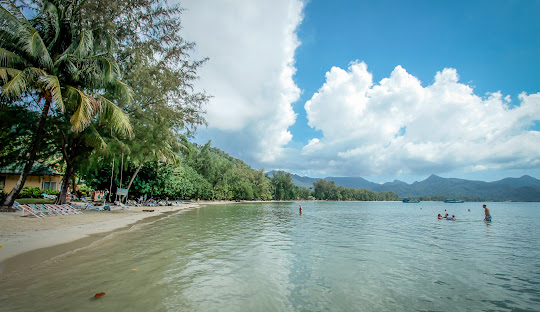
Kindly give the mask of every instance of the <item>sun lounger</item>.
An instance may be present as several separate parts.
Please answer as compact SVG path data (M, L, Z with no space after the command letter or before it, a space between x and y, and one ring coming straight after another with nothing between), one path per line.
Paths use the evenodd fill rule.
M57 215L42 205L34 204L27 204L27 206L35 210L36 211L41 212L43 215L48 216L53 216Z
M45 204L45 206L51 210L56 212L60 215L67 215L71 214L70 212L65 210L64 208L59 205L51 204Z
M69 213L67 213L62 209L59 208L58 205L52 204L45 204L44 206L48 208L50 210L54 212L58 215L66 215Z
M47 217L47 215L46 215L40 211L36 210L33 208L27 205L20 205L18 206L22 211L22 215L20 216L26 216L30 215L34 216L38 218Z
M41 211L47 214L47 216L56 216L63 215L63 213L57 209L53 207L44 205L45 204L36 204L35 207L36 209Z
M79 210L68 204L65 204L61 205L63 208L72 214L79 214L83 213Z
M74 214L69 211L65 209L60 205L52 204L45 204L45 206L49 209L53 211L55 211L62 215L67 215Z

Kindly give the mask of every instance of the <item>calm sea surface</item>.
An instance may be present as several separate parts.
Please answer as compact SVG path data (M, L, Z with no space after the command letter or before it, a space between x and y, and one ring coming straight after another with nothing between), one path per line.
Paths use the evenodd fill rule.
M298 203L270 203L219 205L185 211L144 226L137 230L114 234L90 246L19 273L0 278L0 311L511 311L540 311L540 203L487 203L493 216L493 223L484 223L481 203L448 204L435 202L412 204L393 202L302 202L303 215L298 213ZM444 209L458 221L436 220L437 213L444 213ZM93 294L105 292L103 297L94 300Z

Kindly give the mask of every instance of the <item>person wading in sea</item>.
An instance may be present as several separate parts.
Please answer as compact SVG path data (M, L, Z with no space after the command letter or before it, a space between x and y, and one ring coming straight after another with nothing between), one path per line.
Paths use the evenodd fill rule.
M484 203L483 207L485 211L485 216L484 220L487 221L491 221L492 218L490 214L490 211Z

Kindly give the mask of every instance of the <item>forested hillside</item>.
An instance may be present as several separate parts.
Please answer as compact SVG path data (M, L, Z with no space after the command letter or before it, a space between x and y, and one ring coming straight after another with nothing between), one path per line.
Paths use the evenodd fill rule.
M299 187L293 184L291 174L280 171L265 174L262 169L256 171L242 161L231 156L221 150L211 146L210 142L202 146L187 141L182 143L186 146L176 162L170 163L163 161L146 161L138 171L137 162L133 162L130 158L119 155L111 157L102 157L98 156L89 160L87 169L81 177L90 188L101 190L111 190L113 197L117 187L127 188L130 180L134 177L133 181L129 187L129 196L136 198L142 195L155 198L191 198L229 200L268 200L272 199L281 200L311 199L332 200L398 200L397 195L390 192L377 193L369 190L337 187L332 183L327 183L323 180L319 180L310 188Z

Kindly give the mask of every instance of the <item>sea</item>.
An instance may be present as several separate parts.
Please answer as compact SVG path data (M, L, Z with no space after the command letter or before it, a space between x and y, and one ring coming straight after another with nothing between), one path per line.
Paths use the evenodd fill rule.
M0 277L0 311L540 311L540 203L487 203L493 217L492 222L484 222L483 203L471 202L450 204L441 202L402 203L398 202L301 202L267 202L212 205L161 216L105 236L91 243L18 272L9 272ZM437 213L455 215L456 221L437 219ZM299 214L299 203L304 209Z

